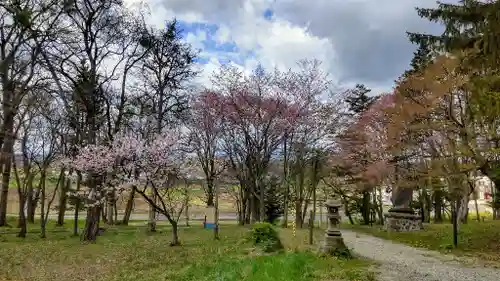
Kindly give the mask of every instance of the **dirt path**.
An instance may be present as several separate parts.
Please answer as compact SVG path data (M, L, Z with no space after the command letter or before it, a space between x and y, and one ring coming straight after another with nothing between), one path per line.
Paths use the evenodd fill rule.
M478 266L467 266L454 260L452 256L444 255L438 252L419 249L371 236L357 233L346 230L342 230L342 234L347 245L351 249L358 255L376 261L381 264L380 271L379 280L384 281L473 281L496 281L500 280L500 270Z

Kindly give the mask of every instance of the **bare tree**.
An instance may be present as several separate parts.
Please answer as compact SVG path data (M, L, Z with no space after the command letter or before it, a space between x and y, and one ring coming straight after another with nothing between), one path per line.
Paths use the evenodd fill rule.
M222 134L222 125L218 113L222 111L221 104L217 103L216 93L205 92L195 97L191 105L190 117L188 123L190 145L194 150L197 156L198 161L205 175L206 181L206 186L204 186L206 198L206 203L209 207L214 206L214 187L216 178L221 171L216 162L221 151L221 147L220 143Z
M15 121L19 113L19 108L28 93L27 89L35 76L39 73L39 58L42 50L51 34L50 30L57 21L58 15L56 1L50 0L45 1L21 0L19 1L9 1L0 3L0 82L2 89L2 119L0 135L0 162L2 166L2 188L0 196L0 226L6 224L8 185L11 174L12 159L15 131Z
M194 69L194 59L196 54L189 45L180 41L181 37L179 28L175 20L167 23L165 29L161 30L149 29L145 36L149 42L150 50L141 63L141 72L140 79L144 88L138 101L142 104L142 113L146 117L148 130L144 136L161 134L165 129L174 124L186 111L188 103L187 95L182 91L186 88L186 83L198 73ZM155 209L151 206L149 212L149 230L153 232L156 227L156 218ZM156 200L153 193L152 202Z

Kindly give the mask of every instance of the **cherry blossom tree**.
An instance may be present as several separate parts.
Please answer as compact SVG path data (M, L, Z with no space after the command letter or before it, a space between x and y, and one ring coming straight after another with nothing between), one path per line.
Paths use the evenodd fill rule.
M179 184L180 180L189 176L189 168L190 164L185 162L185 151L181 144L181 134L176 131L170 131L165 134L156 136L152 141L147 142L130 135L117 136L111 145L89 145L80 149L76 157L65 159L62 163L84 175L83 186L74 196L80 198L87 208L88 214L84 231L81 238L86 241L94 241L99 230L100 210L106 202L110 202L109 197L115 197L125 189L133 189L139 194L158 212L165 216L172 226L173 232L172 245L179 245L178 228L179 218L186 205L183 195L185 186ZM147 189L153 191L148 194Z
M191 105L191 112L187 127L189 131L189 143L196 153L198 161L205 176L206 182L206 186L204 186L207 206L214 206L214 186L216 178L224 169L224 165L219 165L218 157L221 152L221 140L223 125L220 113L224 111L218 95L214 92L206 91L195 97Z
M369 192L387 181L392 174L392 170L393 166L391 162L392 152L389 144L387 131L392 121L389 111L393 106L394 95L390 94L383 94L368 109L361 113L341 136L338 140L339 148L337 163L342 169L342 173L350 179L346 182L353 184L358 192ZM362 214L366 224L369 220L369 208ZM377 212L382 222L382 208L378 205ZM380 195L382 191L379 187L377 191ZM371 204L368 202L363 202L363 204Z
M300 112L298 106L286 99L285 95L278 90L277 78L280 77L275 73L268 73L261 69L257 69L253 74L246 76L234 68L228 67L223 69L213 77L217 94L217 103L222 105L223 111L219 112L223 127L222 144L224 152L230 160L231 167L237 174L241 187L245 189L245 195L244 204L248 204L252 221L264 220L265 214L265 206L264 199L265 193L263 181L267 173L271 158L276 152L282 142L284 134L293 124Z

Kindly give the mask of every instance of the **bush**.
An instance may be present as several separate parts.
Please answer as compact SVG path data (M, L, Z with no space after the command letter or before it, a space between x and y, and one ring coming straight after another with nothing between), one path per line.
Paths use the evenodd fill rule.
M283 246L279 238L279 234L275 229L272 224L266 222L262 223L255 223L252 227L250 234L250 238L253 244L261 248L266 252L274 252L279 250L283 248Z

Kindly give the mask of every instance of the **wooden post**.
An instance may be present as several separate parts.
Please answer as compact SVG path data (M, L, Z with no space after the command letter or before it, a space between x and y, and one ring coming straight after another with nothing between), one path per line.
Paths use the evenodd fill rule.
M313 244L313 240L314 224L313 211L311 210L309 214L309 244L311 245Z
M214 238L215 240L219 240L219 189L219 185L216 181L215 186L214 194L215 192L214 213Z
M458 244L458 216L457 211L458 200L456 199L455 198L452 202L452 209L451 211L453 227L453 248L457 248Z

